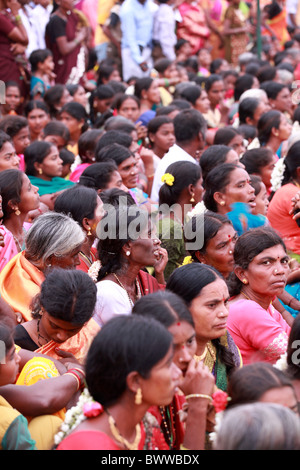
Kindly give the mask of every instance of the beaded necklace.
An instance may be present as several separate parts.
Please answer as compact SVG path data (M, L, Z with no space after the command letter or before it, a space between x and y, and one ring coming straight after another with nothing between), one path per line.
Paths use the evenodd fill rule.
M171 405L170 405L166 407L160 406L159 409L162 419L162 431L164 435L165 439L166 442L170 449L173 449L176 441L175 415L173 406Z

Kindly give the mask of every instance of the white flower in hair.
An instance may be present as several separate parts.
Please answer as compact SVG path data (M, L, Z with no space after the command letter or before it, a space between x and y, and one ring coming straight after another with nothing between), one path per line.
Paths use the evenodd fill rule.
M271 176L271 191L275 192L277 190L281 187L283 179L285 168L284 158L280 158L276 163Z
M197 203L195 207L190 211L187 214L187 218L188 220L192 218L192 217L203 213L206 212L207 209L206 208L203 201Z
M92 278L94 282L97 282L98 274L101 267L101 262L98 260L91 265L91 266L88 271L88 275Z

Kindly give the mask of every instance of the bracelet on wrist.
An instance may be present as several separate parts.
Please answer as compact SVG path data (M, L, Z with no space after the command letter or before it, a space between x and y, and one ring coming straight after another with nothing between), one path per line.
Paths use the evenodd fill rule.
M210 395L202 394L190 394L185 397L187 401L188 400L192 398L202 398L207 399L212 402L213 400L211 396Z
M21 22L22 20L20 15L19 14L15 16L15 21L17 22Z

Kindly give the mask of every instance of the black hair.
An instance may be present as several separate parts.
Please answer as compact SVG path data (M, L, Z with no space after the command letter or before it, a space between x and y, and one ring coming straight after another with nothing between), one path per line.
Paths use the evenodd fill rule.
M44 96L44 100L46 104L48 107L51 117L56 117L58 113L57 104L58 106L60 102L64 92L66 88L66 85L60 84L56 84L52 86L45 92Z
M51 150L51 147L55 146L55 144L45 141L34 141L25 149L24 153L24 157L26 168L26 174L30 176L36 176L37 172L35 168L34 163L42 163L44 159L48 156Z
M8 219L13 211L9 204L10 200L17 205L21 200L21 193L23 178L24 173L20 170L16 169L8 169L0 172L0 184L2 201L3 221L4 222Z
M0 133L0 150L2 149L3 145L7 142L8 142L12 143L12 139L11 139L10 135L9 135L5 132L1 130Z
M110 160L114 160L117 165L119 165L124 161L132 156L133 156L132 152L127 148L124 146L117 143L113 143L102 148L98 150L98 146L99 142L98 143L95 152L95 157L97 162L107 161Z
M72 152L66 148L61 148L63 149L59 150L59 156L62 161L63 161L63 165L68 164L73 164L75 160L75 156L73 152Z
M239 116L239 120L240 124L247 124L246 118L248 117L253 120L254 118L254 114L256 110L260 103L260 102L259 98L250 97L243 99L239 104L238 110Z
M136 80L134 89L134 93L137 98L141 100L142 96L142 91L145 90L149 90L153 82L153 78L149 77L143 77L145 78L140 78Z
M28 122L26 118L21 116L15 115L7 115L2 118L0 122L0 130L4 132L10 136L12 138L16 136L22 129L28 126Z
M267 249L277 245L281 245L286 253L286 246L279 234L275 230L268 226L253 228L243 233L237 240L234 251L234 257L235 265L247 270L249 265L257 255ZM233 272L228 281L228 285L231 297L240 293L243 283Z
M52 52L48 49L36 49L30 54L29 59L28 59L31 66L31 72L33 73L37 71L38 69L38 65L39 63L43 63L49 56L52 56Z
M194 327L194 322L191 314L186 304L182 298L173 292L167 290L155 292L142 297L135 303L132 310L132 314L147 316L153 317L161 323L167 328L180 321L185 321Z
M44 101L38 100L30 100L26 105L24 111L26 117L28 117L29 113L35 109L39 109L44 111L45 113L49 115L50 113L49 109L47 105Z
M115 130L109 130L103 134L97 142L95 150L95 157L97 160L97 156L104 148L113 144L117 144L127 149L131 146L132 142L132 137L128 134L125 132L123 132Z
M230 181L231 173L239 167L237 165L229 163L223 163L212 169L207 175L205 180L204 185L205 190L203 200L206 208L211 211L216 212L218 211L218 207L214 197L215 192L223 192Z
M81 175L79 180L79 184L87 187L95 189L96 191L101 190L105 190L111 179L113 173L118 170L116 163L112 160L110 161L106 161L102 162L94 163L86 168Z
M195 105L196 102L199 97L201 96L202 90L200 86L191 84L191 85L184 86L182 90L179 92L181 97L182 98L186 100L193 105Z
M122 248L128 241L135 241L138 236L148 227L149 219L149 215L147 212L135 205L126 205L122 206L118 206L112 211L108 211L101 222L101 233L99 233L98 252L98 256L102 264L98 274L98 281L104 278L107 274L118 271L122 266L123 261ZM136 230L133 234L130 228L137 223Z
M73 101L72 101L68 103L67 103L63 106L59 112L60 117L63 112L64 112L68 114L79 122L79 121L83 121L83 125L81 131L81 133L85 132L88 128L89 127L87 119L87 113L83 105L77 102Z
M273 158L273 154L272 150L266 147L262 147L258 148L254 148L246 151L243 155L241 161L245 166L245 170L250 174L257 173L255 174L260 174L262 168L266 166L271 162Z
M285 88L288 88L288 85L273 81L266 81L261 84L260 87L262 89L265 91L269 99L275 100L276 99L278 94Z
M166 173L170 173L174 177L174 181L171 186L166 183L162 184L159 191L159 206L165 204L169 207L178 202L178 200L183 190L189 186L190 184L195 185L201 177L201 169L199 165L195 163L184 161L173 162L166 170Z
M54 211L59 213L63 213L69 216L75 220L82 228L83 218L93 219L94 217L95 210L97 206L97 193L94 189L86 187L82 185L75 185L59 194L55 200Z
M235 85L234 94L234 99L235 101L239 101L240 96L247 90L252 88L254 81L254 76L250 74L243 74L237 78Z
M77 269L70 270L55 268L51 270L42 284L40 293L34 298L31 305L33 318L41 318L40 311L42 306L51 317L69 322L73 325L82 326L92 318L96 302L97 293L97 289L94 282L87 273Z
M271 136L272 130L274 128L278 129L280 125L280 122L282 114L280 111L276 110L270 110L263 114L262 115L259 120L257 125L258 133L258 139L260 143L261 146L266 145L269 140Z
M220 145L222 144L215 145L215 144L208 147L202 154L199 162L202 172L203 179L205 182L206 177L210 170L211 170L218 165L226 162L227 154L233 149L226 145Z
M300 165L300 141L297 141L292 145L288 151L284 161L285 167L283 175L283 179L282 184L283 186L292 180L297 178L297 169Z
M213 144L216 145L229 145L232 140L235 136L240 135L239 131L235 128L231 126L226 126L218 129L215 134Z
M215 237L220 229L226 224L233 225L226 215L219 214L211 211L207 211L203 214L194 216L185 224L184 230L184 234L185 242L188 243L195 244L197 235L202 231L203 235L201 240L201 244L193 249L189 249L188 251L194 262L200 262L195 254L199 253L205 254L207 245L209 241ZM195 234L194 238L191 238L190 234Z
M173 120L175 137L177 142L182 144L190 142L194 139L201 133L204 139L207 127L207 124L202 114L198 111L194 109L185 109L177 114Z
M51 120L53 121L48 122L44 128L42 132L44 138L48 136L53 136L51 135L59 136L63 138L66 144L67 144L70 138L70 134L68 129L66 125L65 124L61 122L56 120Z
M78 154L83 162L83 160L85 161L87 156L86 153L90 151L93 155L94 154L96 147L97 143L104 133L105 132L99 129L88 129L82 133L79 138L78 143Z
M105 407L113 406L127 389L127 377L130 372L135 371L146 379L150 376L152 368L165 357L172 344L172 336L164 326L155 319L137 315L120 315L104 325L91 344L87 357L86 366L86 380L89 391L93 398Z
M173 271L166 284L166 289L171 291L183 298L187 305L189 307L193 300L194 299L199 296L203 288L209 284L219 279L223 279L222 275L217 270L211 266L199 263L192 263L180 267ZM233 357L233 355L226 347L222 345L220 339L218 338L212 340L212 342L220 354L220 359L226 366L227 373L231 373L235 368Z
M215 82L219 81L223 82L223 80L222 76L218 74L213 73L208 77L207 78L205 82L205 90L208 92Z

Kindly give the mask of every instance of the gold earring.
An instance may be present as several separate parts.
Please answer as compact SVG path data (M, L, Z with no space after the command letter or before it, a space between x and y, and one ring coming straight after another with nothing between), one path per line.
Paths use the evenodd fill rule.
M190 203L194 203L195 202L194 195L193 193L192 196L190 200Z
M87 236L91 236L92 235L91 230L89 227L87 234Z
M243 284L246 284L244 285L248 284L248 280L245 278L242 279Z
M141 388L138 388L138 389L135 396L135 403L136 405L140 405L142 402L142 392Z
M225 201L221 201L220 204L222 206L226 205L225 204Z
M42 169L40 167L38 171L39 175L42 175L43 173Z
M20 210L17 208L15 211L15 215L18 216L21 214Z

